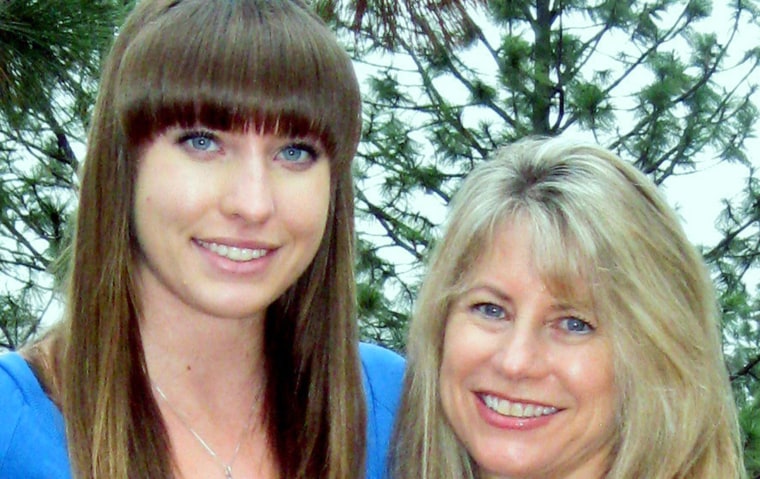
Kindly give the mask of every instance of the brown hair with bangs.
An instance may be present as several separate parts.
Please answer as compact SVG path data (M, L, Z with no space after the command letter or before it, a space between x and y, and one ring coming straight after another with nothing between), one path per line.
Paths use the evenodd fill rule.
M170 126L191 126L198 124L222 130L232 130L253 127L260 131L291 136L317 135L334 161L351 161L360 129L358 92L352 67L344 51L338 47L331 33L323 28L314 28L315 17L308 10L289 8L283 18L287 21L271 21L283 13L284 2L210 2L186 0L169 4L164 13L142 26L123 53L115 79L116 115L131 142L138 143Z
M326 231L312 265L267 311L264 342L267 379L264 409L268 413L266 426L283 477L353 479L364 469L364 442L365 416L354 309L353 239L354 227L351 164L359 139L361 124L359 88L350 59L324 24L299 0L140 0L122 28L106 61L89 134L87 155L82 169L80 199L70 264L66 319L42 342L27 351L32 363L42 371L66 419L68 444L75 475L79 479L166 478L173 476L168 436L150 388L138 326L140 303L136 288L137 245L131 220L137 159L140 147L169 127L199 125L224 130L248 129L296 137L307 136L319 138L330 156L331 196Z

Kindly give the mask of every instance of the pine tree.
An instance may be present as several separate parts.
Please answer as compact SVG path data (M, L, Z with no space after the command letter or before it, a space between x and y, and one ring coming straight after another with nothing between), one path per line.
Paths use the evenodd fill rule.
M760 418L758 414L760 358L759 298L751 276L758 272L760 209L760 191L747 143L758 120L757 89L760 56L757 0L725 2L722 7L728 14L719 18L710 0L621 1L617 0L358 0L354 2L315 1L320 13L335 26L351 49L365 84L365 129L357 166L360 255L359 261L361 318L364 337L403 350L405 328L430 246L437 238L445 207L464 175L498 146L526 135L573 135L599 142L633 163L666 190L671 179L721 162L740 164L746 172L745 186L715 221L723 238L716 244L700 245L713 274L723 310L725 351L746 434L747 464L752 475L760 474Z
M0 279L0 348L16 348L37 333L45 312L56 300L55 260L61 256L76 189L76 170L81 160L76 151L83 144L89 111L93 103L101 55L112 39L124 6L118 2L99 0L9 0L0 3Z

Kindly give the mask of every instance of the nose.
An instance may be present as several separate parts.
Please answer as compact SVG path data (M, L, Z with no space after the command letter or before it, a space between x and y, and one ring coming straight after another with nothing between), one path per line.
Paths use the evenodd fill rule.
M263 223L275 212L275 190L268 166L264 158L254 153L248 153L228 162L221 193L221 210L226 216L235 217L253 223Z
M536 330L516 322L510 330L505 333L500 346L492 357L498 372L510 380L532 379L541 377L546 373L547 365L549 361L548 354L550 354L540 330Z

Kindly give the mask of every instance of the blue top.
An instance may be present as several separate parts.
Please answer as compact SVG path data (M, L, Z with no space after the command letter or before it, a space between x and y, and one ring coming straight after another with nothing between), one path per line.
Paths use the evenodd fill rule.
M17 353L0 354L0 479L72 479L66 444L63 416L45 393L25 360ZM375 345L361 344L360 351L363 367L368 419L367 432L367 479L384 479L387 450L395 414L398 404L405 361L395 353Z

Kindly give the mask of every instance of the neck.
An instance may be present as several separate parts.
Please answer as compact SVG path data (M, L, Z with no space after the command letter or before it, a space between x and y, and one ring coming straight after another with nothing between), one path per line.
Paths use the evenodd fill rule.
M214 381L234 377L254 379L255 373L262 370L263 358L261 351L262 344L260 331L264 321L242 320L227 320L228 324L198 324L189 318L175 320L158 321L144 320L140 328L147 367L150 377L159 380L162 376L207 384Z
M220 472L233 477L251 477L250 471L273 466L268 443L264 403L266 382L263 352L264 311L245 317L215 317L179 300L161 288L144 288L141 297L140 331L148 374L169 435L179 477L221 477Z
M260 388L264 381L263 372L263 338L264 314L248 318L216 318L188 308L165 302L144 301L140 323L140 331L149 375L152 381L159 385L172 397L171 391L179 389L187 396L196 396L200 402L214 402L226 395L246 399L252 396L244 392Z

